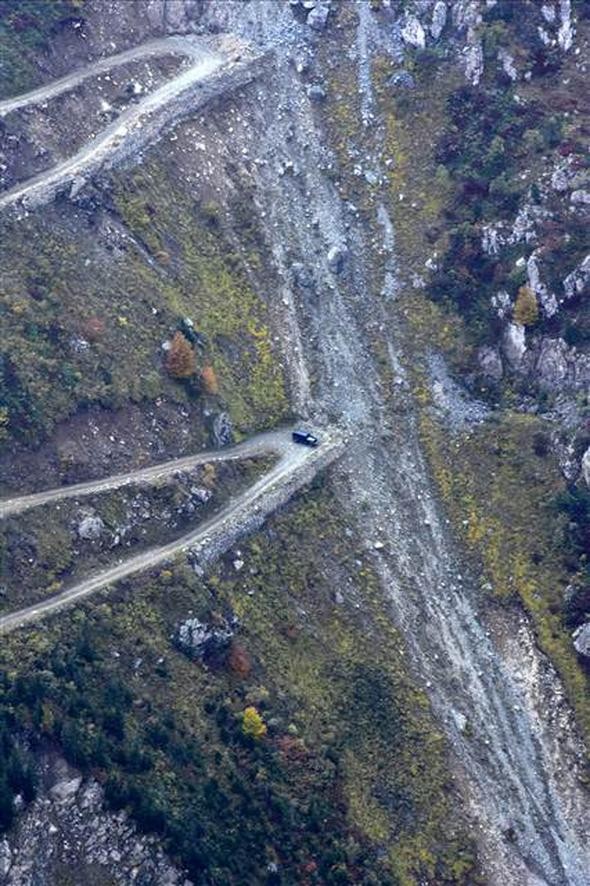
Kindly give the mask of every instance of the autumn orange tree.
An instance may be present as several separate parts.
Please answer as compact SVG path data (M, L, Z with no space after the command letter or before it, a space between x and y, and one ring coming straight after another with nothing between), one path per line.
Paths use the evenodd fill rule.
M212 365L208 364L203 369L201 373L201 379L204 389L207 394L214 395L218 394L219 390L219 386L216 374Z
M237 643L233 643L228 656L227 663L229 668L234 674L243 679L249 676L252 668L252 664L251 659L247 651Z
M191 345L181 332L177 331L174 336L167 354L165 365L168 372L172 377L181 379L190 377L194 375L196 371L196 355Z

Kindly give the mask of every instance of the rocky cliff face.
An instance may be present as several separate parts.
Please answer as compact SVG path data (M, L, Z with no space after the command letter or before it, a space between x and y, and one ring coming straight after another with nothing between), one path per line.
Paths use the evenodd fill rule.
M587 389L590 380L587 131L588 8L586 3L476 0L249 0L141 0L105 3L64 1L45 34L33 8L0 18L4 34L24 43L21 91L157 38L201 38L215 54L230 49L248 75L223 81L206 99L176 97L174 117L143 141L140 134L90 173L57 185L55 199L16 199L2 210L7 248L3 377L4 483L10 491L106 473L109 459L121 459L119 438L136 464L277 423L290 411L318 426L336 423L350 443L321 491L316 490L209 572L182 565L147 578L116 592L113 605L68 616L42 634L12 639L6 654L6 728L24 733L30 746L50 738L84 771L98 770L109 804L128 809L147 831L156 831L196 882L239 882L244 870L257 882L545 883L582 885L587 878L589 813L585 777L590 720L587 641L590 614ZM68 93L67 115L84 123L70 134L55 99L7 115L0 142L8 197L32 175L53 169L97 133L189 67L191 59L176 52L124 63L117 76L94 74ZM85 837L75 860L57 848L60 864L97 865L106 879L130 883L135 834L98 857ZM5 842L2 859L8 883L24 856L32 872L42 864L35 805ZM233 632L211 658L184 655L178 640L183 624L222 634L230 622ZM188 382L171 377L165 354L176 329L194 349L200 371ZM246 706L263 713L265 738L245 740L240 718ZM145 844L145 883L177 873ZM8 787L25 791L21 751L11 748ZM117 683L112 706L99 684ZM67 651L61 660L51 649L60 638ZM220 382L207 387L206 365ZM316 834L330 830L329 847Z
M186 882L184 874L167 861L155 839L141 835L123 811L113 815L104 810L104 793L100 784L91 779L84 779L79 771L73 769L62 759L51 753L43 753L38 756L38 796L20 817L15 832L0 842L0 875L4 884L37 883L90 883L95 884L160 883L172 886Z

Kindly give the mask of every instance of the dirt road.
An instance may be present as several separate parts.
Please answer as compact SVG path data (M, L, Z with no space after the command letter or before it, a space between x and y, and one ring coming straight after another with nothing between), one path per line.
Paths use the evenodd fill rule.
M152 482L178 471L185 471L202 464L237 460L272 453L279 455L284 459L295 458L295 449L290 439L291 428L283 428L259 434L239 444L229 447L204 451L126 473L115 475L101 479L53 489L0 501L0 519L49 503L69 498L95 494L133 484Z
M164 129L180 117L192 112L219 93L246 82L255 76L257 59L251 55L242 56L235 42L217 50L213 50L203 42L192 38L186 41L187 52L190 46L191 65L136 104L131 105L93 139L68 159L0 195L0 210L13 206L30 209L51 201L60 191L72 189L75 194L101 166L111 166L136 153L144 146L156 142ZM17 108L19 100L29 104L42 101L69 88L73 88L83 78L83 72L76 72L70 76L26 95L9 100ZM101 62L101 70L107 70L108 58ZM121 55L112 57L118 66ZM152 43L147 53L154 53Z
M0 633L10 631L30 622L34 622L91 594L137 572L154 567L182 553L189 553L202 565L212 561L244 534L260 526L268 514L283 504L299 489L330 463L341 453L344 443L342 436L335 430L321 431L322 443L316 450L292 443L289 429L262 434L245 443L227 450L204 453L107 480L49 491L33 497L25 497L24 508L18 508L18 499L5 503L2 516L73 495L87 494L139 481L148 482L178 470L184 470L205 461L219 461L275 453L280 458L270 471L211 518L186 535L163 546L145 551L91 577L40 603L0 617ZM4 510L8 504L12 510Z
M26 93L0 101L0 117L29 106L49 101L61 94L73 89L89 78L109 71L126 64L146 58L168 55L179 55L198 60L202 54L202 43L190 37L173 36L151 40L117 54L103 58L83 68L74 71L60 78Z

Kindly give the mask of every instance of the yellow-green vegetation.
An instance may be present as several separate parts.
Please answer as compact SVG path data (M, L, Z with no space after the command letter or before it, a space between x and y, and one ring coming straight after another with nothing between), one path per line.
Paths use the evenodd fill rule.
M535 324L539 317L539 309L536 296L529 286L523 286L519 288L514 308L513 318L516 323L527 326Z
M548 455L548 434L546 424L534 416L509 413L466 434L448 435L425 410L421 420L422 437L436 481L453 522L482 571L494 598L509 602L517 600L532 617L539 644L551 659L561 676L585 736L590 736L590 688L588 678L580 666L563 619L564 591L569 579L563 560L563 517L556 512L555 498L564 488L564 483L554 459Z
M262 717L255 706L250 705L244 710L242 718L242 730L245 735L257 740L261 739L267 732L267 727Z
M443 739L433 724L425 695L413 687L408 677L402 640L393 628L378 581L358 551L353 551L348 537L339 531L335 505L327 493L309 495L302 506L274 522L272 547L263 536L250 542L246 556L257 578L244 581L222 579L218 587L230 590L231 603L259 652L260 660L280 691L295 701L294 730L311 748L328 741L341 752L342 773L351 822L371 840L389 847L389 865L400 883L415 883L422 876L448 875L447 863L457 848L458 831L440 854L445 817L451 816ZM468 852L457 851L468 870L473 873L473 860ZM333 603L340 593L351 597L344 603ZM256 590L253 594L244 593L246 585Z
M184 565L124 585L119 591L48 623L44 632L22 632L7 637L0 654L4 677L0 684L2 725L14 734L26 727L30 739L46 737L60 745L70 760L104 780L110 803L131 809L144 829L159 832L196 878L222 883L261 882L269 862L277 862L285 882L300 882L314 872L320 881L365 884L478 883L472 849L452 811L453 788L442 738L433 723L427 699L410 681L401 638L394 630L378 583L353 535L341 522L330 493L316 488L269 522L269 528L240 546L244 567L236 573L231 555L203 581ZM224 644L212 641L201 654L188 657L170 643L179 622L190 616L213 630L233 625L234 636ZM244 734L245 711L249 719L261 741Z
M436 156L437 143L445 126L445 101L460 82L460 75L454 66L439 59L436 70L421 65L420 60L409 62L406 69L414 78L415 87L410 92L392 86L391 78L399 68L388 58L383 56L376 60L373 72L374 89L384 129L381 163L386 167L389 189L389 206L396 233L396 249L404 264L421 272L425 261L436 251L439 255L445 250L446 232L440 221L440 214L451 192L449 174L443 165L437 165Z
M137 173L115 182L115 203L130 234L154 254L152 262L138 246L112 247L107 234L99 241L91 217L80 213L75 227L67 222L55 204L27 218L3 222L0 236L3 285L0 297L3 331L3 355L0 364L0 407L3 419L2 434L35 442L52 431L56 423L81 407L95 403L111 409L164 397L180 402L199 399L206 392L198 374L191 379L173 379L166 373L161 343L171 338L185 316L194 321L198 370L211 364L217 384L216 408L227 408L238 435L279 422L288 412L282 369L271 338L267 306L247 281L239 257L229 251L220 230L207 225L193 199L176 182L175 174L158 164L157 156ZM206 442L206 428L198 424L190 430L199 442Z
M240 270L240 260L230 249L217 222L217 214L211 222L211 207L199 205L185 188L178 185L172 160L165 155L143 165L139 171L118 181L115 201L122 218L133 234L141 240L155 257L166 255L165 271L158 280L158 290L177 315L187 315L193 318L198 331L204 335L211 350L211 360L222 396L238 429L243 431L252 426L254 415L262 424L275 424L287 413L287 402L282 372L272 343L267 307Z

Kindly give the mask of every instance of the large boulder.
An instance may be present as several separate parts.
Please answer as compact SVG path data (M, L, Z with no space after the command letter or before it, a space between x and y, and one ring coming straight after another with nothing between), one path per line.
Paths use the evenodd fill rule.
M484 377L493 382L499 382L503 375L503 363L499 351L495 348L488 346L484 346L479 349L477 357L479 366Z
M321 102L325 100L327 96L325 89L321 85L316 83L311 85L307 89L307 94L311 101L317 102Z
M584 205L590 205L590 191L579 189L572 192L570 196L570 200L573 204Z
M291 267L291 271L294 283L299 287L304 288L309 288L313 286L313 276L309 269L302 263L298 262L294 262Z
M530 256L526 265L527 271L528 285L540 302L547 317L553 316L558 310L557 300L554 294L550 292L541 279L537 253L533 252Z
M482 45L480 41L476 41L466 46L462 53L463 64L466 78L472 85L477 86L479 83L483 74L484 62Z
M559 192L565 192L570 185L573 175L567 164L567 161L562 161L560 165L553 171L551 178L551 185L553 189Z
M233 443L233 430L229 416L224 411L215 416L212 426L212 431L213 443L215 447L220 448L229 445Z
M509 323L504 333L502 346L504 354L511 367L516 369L520 367L526 350L525 335L525 330L524 326L514 323Z
M238 623L233 615L230 621L223 619L219 625L210 625L195 618L190 618L179 624L175 633L175 641L179 648L191 658L201 660L208 658L226 649L235 633Z
M578 267L577 267L564 279L563 284L565 298L569 299L575 296L582 296L586 294L590 283L590 253L583 260Z
M590 622L586 622L586 623L577 628L572 635L574 647L578 654L586 658L590 659Z
M5 837L0 840L0 878L3 878L7 876L12 865L12 851Z
M574 32L574 27L572 17L571 0L560 0L559 8L561 20L558 32L558 43L560 48L567 53L573 44Z
M434 40L438 40L445 26L447 17L447 8L444 0L437 0L433 9L430 30L431 35Z
M540 387L545 390L559 390L568 376L568 346L562 338L552 339L545 338L541 344L535 367Z
M414 89L416 85L415 77L407 70L402 70L392 75L389 82L393 87L400 89Z
M585 452L582 459L582 474L586 484L590 489L590 447L588 447Z
M63 802L72 798L76 795L82 782L82 777L66 778L58 782L52 786L49 792L51 797L59 802Z
M347 256L347 251L345 247L335 245L328 250L327 258L328 266L331 272L338 275L342 270Z
M86 515L80 522L77 529L78 536L83 540L92 541L98 540L101 536L104 530L104 522L98 515Z
M330 10L328 5L320 2L313 8L309 12L307 16L307 24L316 31L323 31L326 26Z
M502 65L503 70L507 77L513 82L517 80L518 76L518 72L514 63L514 59L506 49L500 49L498 53L498 57Z
M425 47L426 39L425 31L419 19L414 15L407 15L405 22L401 30L401 35L404 42L412 47L422 49Z

